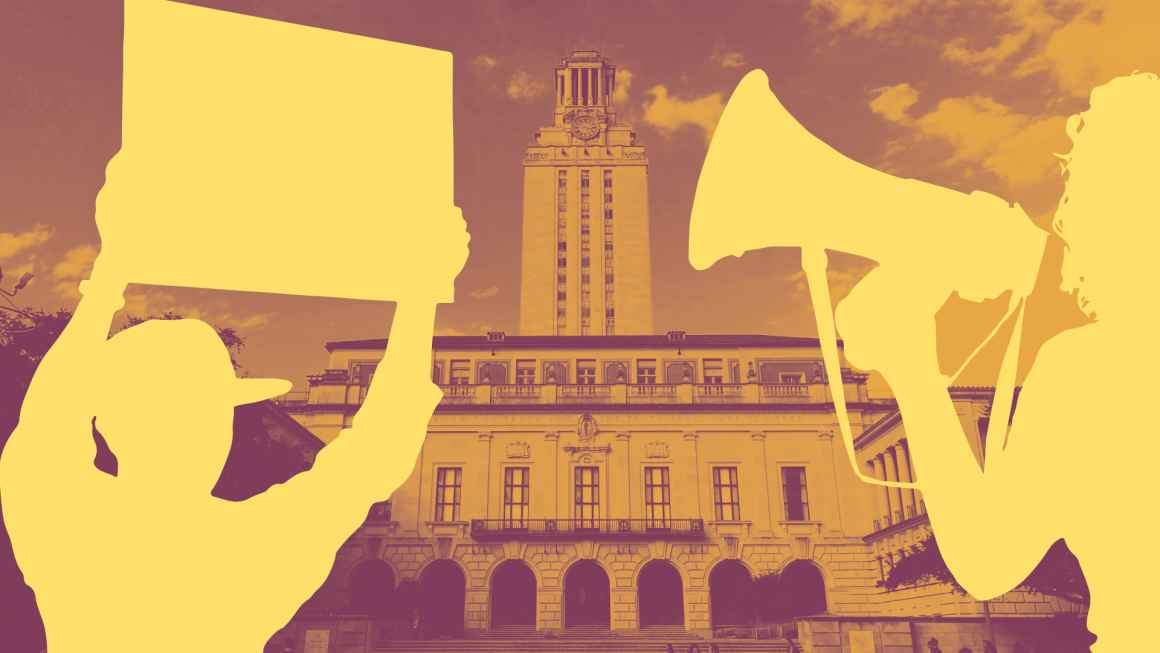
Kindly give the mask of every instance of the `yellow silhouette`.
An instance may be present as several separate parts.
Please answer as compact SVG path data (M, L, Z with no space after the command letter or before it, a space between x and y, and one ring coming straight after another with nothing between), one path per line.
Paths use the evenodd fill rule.
M124 137L96 206L103 247L73 317L39 367L0 463L0 497L18 563L37 596L51 651L257 651L325 579L338 547L362 522L371 503L385 498L409 475L440 393L430 380L431 337L436 303L452 301L454 279L467 257L467 233L452 197L451 57L447 53L157 0L128 0L125 13ZM384 361L352 426L320 453L312 469L245 502L225 502L209 496L228 453L234 406L285 393L288 381L235 378L225 347L208 325L196 320L148 321L108 338L110 324L128 281L397 301ZM119 462L116 478L94 468L94 429L104 437ZM319 260L318 252L342 251L342 259Z
M1146 329L1154 322L1146 267L1157 241L1153 154L1160 149L1160 79L1148 73L1119 78L1092 91L1090 109L1068 121L1073 150L1065 158L1066 190L1055 215L1055 230L1066 242L1064 288L1076 291L1079 305L1098 321L1056 335L1042 347L1025 382L1008 438L1006 419L991 419L986 438L985 467L979 468L946 390L955 376L941 374L936 354L935 313L954 291L972 300L1008 296L1012 333L999 372L993 415L1010 414L1023 326L1023 307L1039 266L1046 236L1016 207L985 193L964 194L914 180L897 178L848 160L811 135L777 102L762 71L753 71L739 84L722 117L701 174L691 221L690 261L703 269L722 257L771 246L800 246L841 430L851 451L852 437L840 389L835 324L826 283L826 248L863 255L879 263L835 310L850 362L882 372L898 399L926 506L943 555L956 578L977 599L990 599L1022 583L1054 541L1063 536L1082 562L1091 597L1088 627L1099 636L1094 651L1134 650L1152 639L1146 606L1136 594L1160 579L1133 537L1117 537L1119 530L1139 522L1139 504L1153 494L1144 481L1153 475L1159 447L1138 410L1147 405L1157 356ZM864 477L868 483L908 486Z

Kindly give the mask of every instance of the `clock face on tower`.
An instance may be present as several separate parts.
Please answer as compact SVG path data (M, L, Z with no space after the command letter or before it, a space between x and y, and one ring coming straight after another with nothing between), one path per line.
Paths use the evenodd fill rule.
M600 126L596 116L592 113L578 113L572 118L571 131L574 136L585 141L593 139L599 134Z

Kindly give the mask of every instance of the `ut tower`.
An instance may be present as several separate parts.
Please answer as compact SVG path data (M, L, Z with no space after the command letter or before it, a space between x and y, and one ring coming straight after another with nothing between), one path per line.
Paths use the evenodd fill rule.
M653 330L647 157L631 127L617 121L613 105L616 88L616 68L594 51L574 51L555 71L553 124L536 130L524 158L522 258L522 280L519 329L522 335L586 335L651 334Z

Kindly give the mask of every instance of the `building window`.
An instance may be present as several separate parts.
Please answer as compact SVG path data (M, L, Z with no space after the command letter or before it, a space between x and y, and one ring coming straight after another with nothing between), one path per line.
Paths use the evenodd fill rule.
M392 507L390 499L372 504L368 512L367 522L390 522L392 519Z
M717 521L737 521L741 520L739 504L738 472L736 467L730 466L726 467L713 467L713 476L715 513Z
M377 367L377 363L354 363L351 369L351 377L357 384L365 387L369 386Z
M558 243L557 264L558 289L556 301L557 332L566 328L566 312L567 246L567 170L558 170L557 175L557 239Z
M670 496L669 473L668 467L644 467L645 495L645 511L646 527L652 529L667 529L670 525Z
M779 382L782 384L794 384L801 385L804 381L804 377L802 373L794 372L796 373L786 373L784 372L779 374Z
M461 384L469 384L470 361L461 359L462 360L452 360L450 363L450 384L454 385Z
M596 363L594 359L581 359L577 361L576 375L577 373L577 384L582 385L594 385L596 382Z
M807 496L805 467L782 467L782 481L786 520L791 521L805 521L809 519Z
M533 385L535 381L536 360L517 360L516 365L516 384L521 385Z
M598 529L600 516L599 487L599 468L594 466L575 467L574 483L575 493L575 506L574 513L575 527L579 529Z
M637 384L650 385L656 384L657 372L656 359L641 359L637 361Z
M703 360L703 375L705 384L722 384L724 379L724 369L722 359L716 358L707 358Z
M462 469L458 467L438 467L436 475L436 489L434 522L451 522L459 520L462 478Z
M509 467L504 470L503 511L504 528L521 529L526 528L529 515L529 467Z
M582 236L580 244L581 267L582 273L580 284L580 303L581 307L580 324L580 335L587 335L591 326L590 310L591 300L591 286L589 279L588 269L590 265L590 240L588 235L590 231L590 170L580 170L580 200L579 211L580 229Z

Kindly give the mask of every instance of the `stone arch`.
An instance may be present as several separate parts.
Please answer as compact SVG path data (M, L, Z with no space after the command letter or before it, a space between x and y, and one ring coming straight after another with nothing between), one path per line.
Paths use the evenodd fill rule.
M639 627L684 625L685 621L684 590L686 582L678 567L668 560L662 559L652 559L640 566L636 579Z
M387 561L377 558L371 558L362 561L355 565L346 576L347 606L353 613L384 617L392 607L395 587L397 583L397 576L394 569Z
M795 559L787 562L778 574L778 594L784 597L783 602L785 616L804 616L828 612L827 581L823 568L814 561L806 559Z
M488 579L490 623L492 627L515 626L536 626L537 618L538 577L530 565L522 559L514 558L502 561L493 567Z
M596 626L611 627L611 577L601 563L595 559L579 559L569 565L563 575L563 614L565 627L588 626Z
M751 567L740 559L727 558L718 561L709 569L708 577L711 627L752 625L756 621L752 595L754 576Z
M418 573L420 626L424 636L461 636L464 628L467 576L460 564L450 559L435 559L426 564Z

